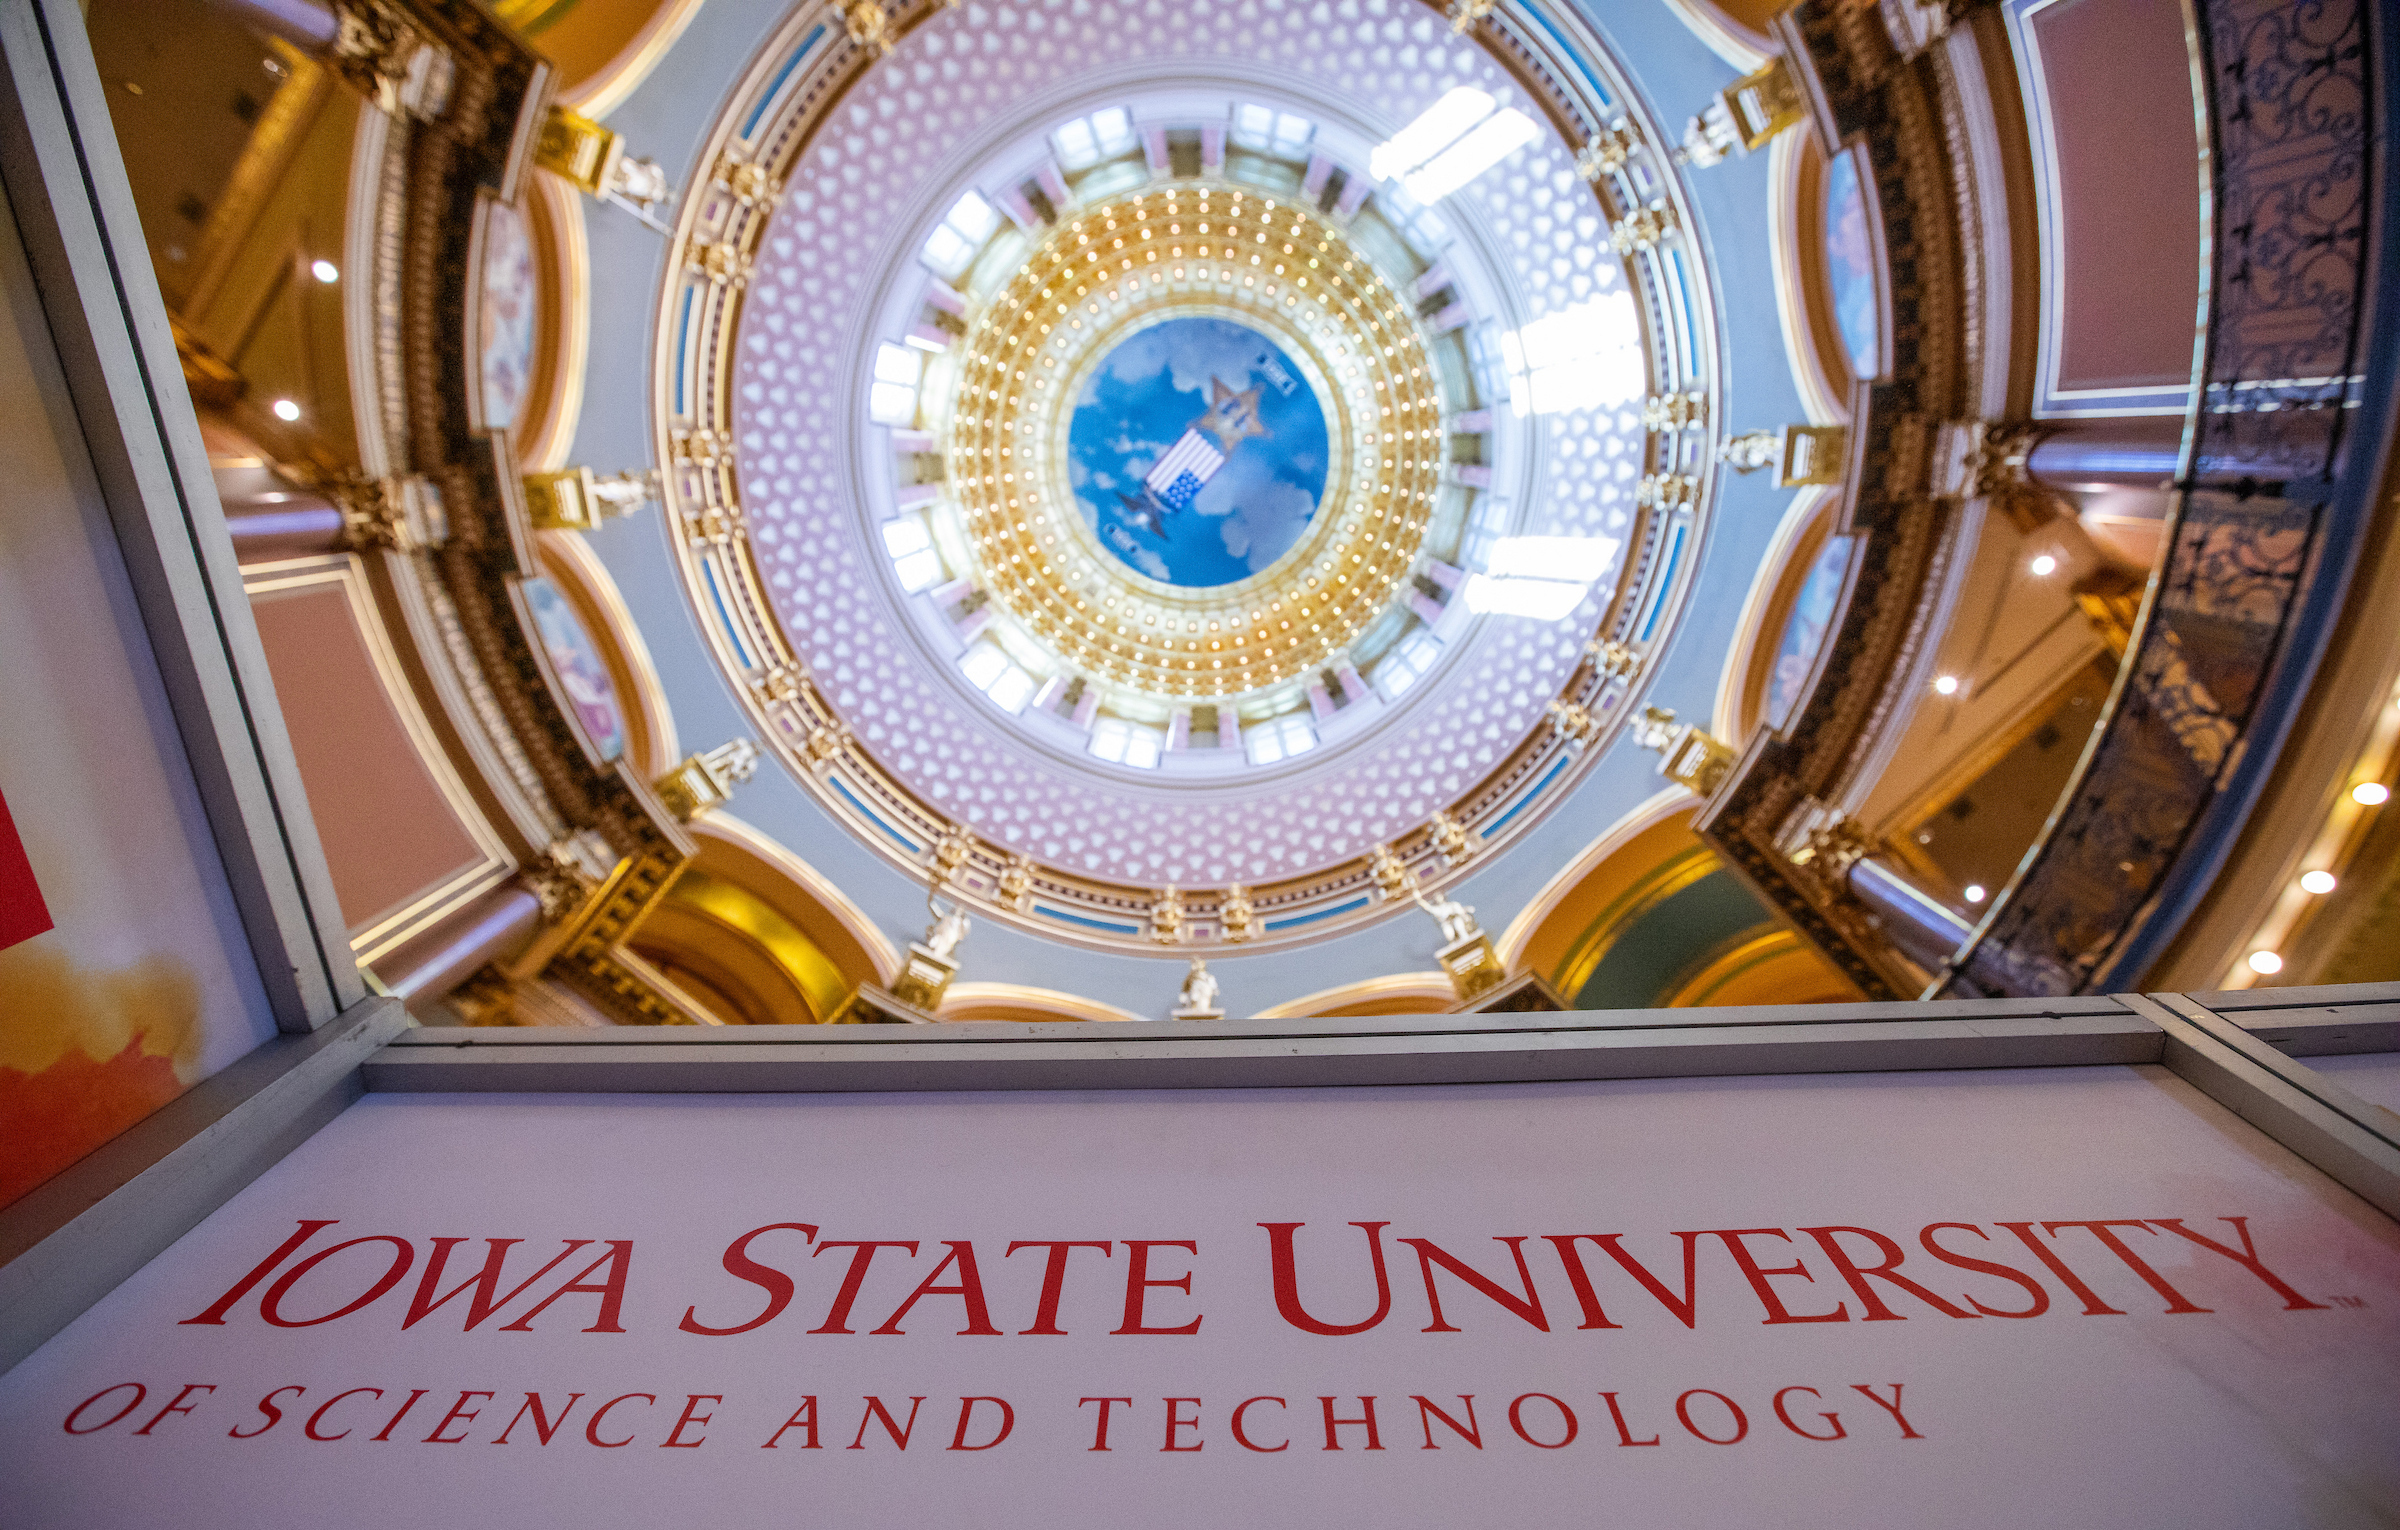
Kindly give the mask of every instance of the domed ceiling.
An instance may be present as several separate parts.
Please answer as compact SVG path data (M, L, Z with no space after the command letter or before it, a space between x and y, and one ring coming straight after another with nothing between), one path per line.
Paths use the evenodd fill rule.
M876 852L999 916L1084 945L1309 941L1387 912L1535 827L1599 755L1682 611L1715 487L1707 446L1719 351L1691 210L1661 137L1597 36L1564 14L1491 15L1463 29L1418 6L1092 0L1073 7L921 4L796 14L762 47L713 128L669 258L656 347L655 423L684 585L713 651L793 777Z

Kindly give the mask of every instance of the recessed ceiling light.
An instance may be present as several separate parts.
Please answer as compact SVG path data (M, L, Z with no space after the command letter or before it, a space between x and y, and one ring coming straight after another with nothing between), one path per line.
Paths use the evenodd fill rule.
M1971 904L1979 904L1985 900L1988 895L1987 889L1982 884L1969 884L1964 890L1964 896L1966 901Z
M2365 806L2378 806L2383 804L2389 799L2390 793L2388 787L2379 782L2364 782L2353 787L2351 794L2354 801Z
M1941 675L1934 680L1933 687L1937 694L1948 696L1956 694L1960 688L1961 683L1955 675Z
M288 398L274 400L271 406L271 411L277 418L286 422L293 422L299 420L302 410L296 402Z
M2252 952L2247 959L2247 964L2253 972L2263 975L2272 975L2279 972L2283 966L2283 960L2277 953L2270 950L2260 950Z
M2335 876L2328 871L2319 869L2306 872L2299 878L2299 884L2304 891L2313 894L2321 895L2333 892L2338 884Z
M2038 577L2047 577L2058 568L2058 560L2050 554L2044 554L2034 558L2029 565L2031 573Z
M339 268L331 261L321 258L314 261L310 267L311 273L320 284L332 284L338 281L340 276Z

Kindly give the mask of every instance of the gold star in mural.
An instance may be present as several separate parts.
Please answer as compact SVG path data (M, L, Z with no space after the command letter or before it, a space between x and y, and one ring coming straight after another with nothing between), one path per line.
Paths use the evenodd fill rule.
M1246 391L1237 392L1212 375L1210 408L1195 423L1195 427L1214 436L1221 450L1229 455L1243 439L1269 435L1259 418L1258 405L1261 390L1255 386Z

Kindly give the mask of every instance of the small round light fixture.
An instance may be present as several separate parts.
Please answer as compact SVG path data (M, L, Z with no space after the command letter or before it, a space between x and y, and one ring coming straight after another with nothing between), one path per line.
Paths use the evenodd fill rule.
M2381 806L2390 799L2390 789L2381 782L2364 782L2353 787L2351 794L2353 800L2363 806Z
M1963 891L1963 895L1966 901L1971 904L1980 904L1988 897L1988 890L1981 884L1969 884Z
M286 422L296 422L301 416L302 411L298 403L288 398L274 400L271 406L271 412L279 419Z
M336 283L340 276L339 268L330 260L320 258L313 261L310 268L311 273L319 283L330 285Z
M2311 894L2320 895L2331 893L2338 886L2337 878L2329 871L2317 869L2305 872L2299 879L2300 888Z
M2058 561L2055 556L2046 553L2033 558L2029 564L2030 572L2037 577L2046 577L2055 572L2058 566Z
M2269 950L2260 950L2252 952L2247 959L2247 964L2252 971L2261 975L2271 975L2279 973L2283 966L2283 960L2276 952Z
M1944 696L1955 695L1959 690L1962 682L1954 675L1943 675L1936 678L1932 686L1937 694Z

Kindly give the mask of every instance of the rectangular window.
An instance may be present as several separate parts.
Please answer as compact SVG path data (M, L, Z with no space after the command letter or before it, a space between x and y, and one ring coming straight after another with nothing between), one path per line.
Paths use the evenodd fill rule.
M1307 752L1316 746L1317 736L1308 714L1294 712L1253 725L1243 733L1246 754L1252 764L1262 765L1269 764Z

